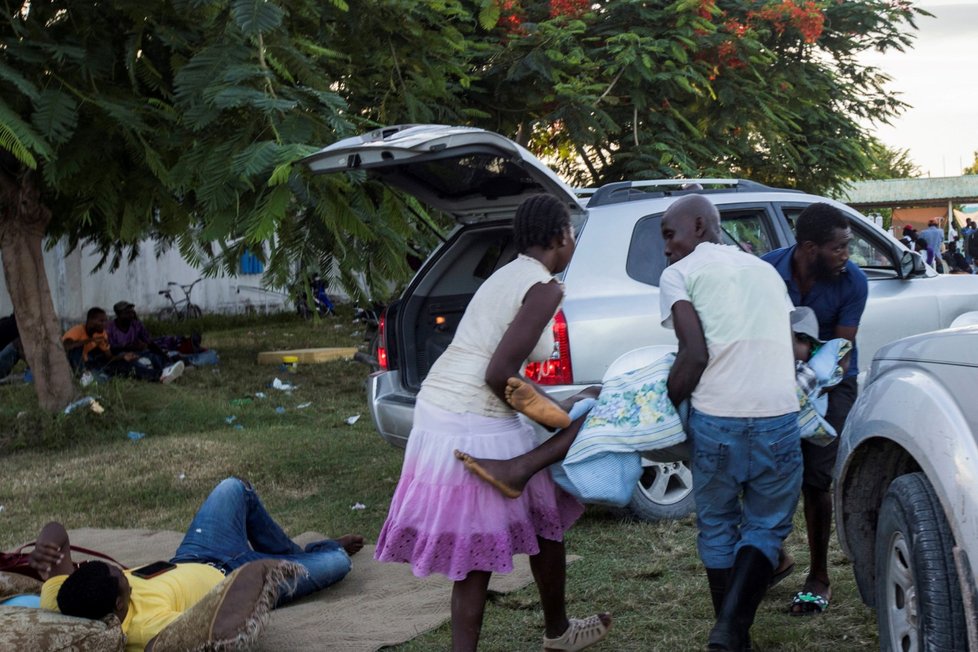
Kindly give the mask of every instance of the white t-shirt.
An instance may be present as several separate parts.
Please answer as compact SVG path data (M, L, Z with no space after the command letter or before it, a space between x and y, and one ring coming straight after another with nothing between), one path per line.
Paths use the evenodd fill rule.
M794 365L789 315L793 307L782 279L771 265L735 247L711 243L701 243L688 256L666 268L660 278L660 306L663 326L673 328L671 308L677 301L689 301L699 315L709 352L708 364L691 398L692 407L708 415L726 417L768 417L796 412L800 409L795 388Z

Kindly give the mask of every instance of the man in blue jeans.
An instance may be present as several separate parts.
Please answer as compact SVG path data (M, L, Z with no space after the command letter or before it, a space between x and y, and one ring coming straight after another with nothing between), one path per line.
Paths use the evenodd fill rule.
M659 278L662 325L674 328L680 345L667 382L669 397L676 406L689 399L691 407L687 430L692 447L693 489L697 507L698 551L705 566L717 621L709 635L708 650L749 650L749 630L778 560L779 549L792 528L792 517L799 499L802 471L790 312L793 308L781 279L771 266L735 247L721 245L719 212L704 195L680 197L664 214L661 227L669 265Z
M130 646L149 647L157 634L200 600L230 572L249 563L270 560L291 561L303 567L306 573L280 590L278 606L323 589L343 579L351 568L350 557L363 547L363 537L352 535L310 543L303 548L291 540L268 513L251 484L238 478L228 478L218 484L199 509L175 555L169 560L176 567L147 580L99 561L85 563L76 571L72 562L67 532L60 523L51 522L42 529L31 557L31 564L46 581L42 587L41 606L70 615L98 619L114 613L118 616Z

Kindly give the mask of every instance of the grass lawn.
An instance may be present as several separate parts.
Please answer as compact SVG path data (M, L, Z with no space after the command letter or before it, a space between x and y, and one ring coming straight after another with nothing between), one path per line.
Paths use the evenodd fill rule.
M300 366L295 376L255 362L258 351L317 346L353 346L360 342L349 307L341 307L339 318L304 323L289 315L245 319L204 318L204 344L217 350L222 358L219 367L195 369L169 387L123 380L81 390L98 398L106 413L98 415L86 409L54 417L37 412L31 385L0 385L0 548L7 549L32 539L41 525L52 518L70 527L139 527L182 530L215 482L233 473L253 480L273 515L294 535L310 529L335 534L358 532L375 542L398 477L402 453L377 437L367 410L363 388L367 368L352 361ZM614 510L592 507L567 536L568 552L582 557L569 568L567 594L571 616L607 609L616 617L612 635L595 651L701 650L713 619L703 570L695 553L695 524L692 518L652 524L633 522ZM848 562L835 546L831 553L834 595L830 609L822 617L790 618L785 607L804 578L806 557L800 513L788 545L799 561L796 572L767 595L753 630L756 651L877 650L876 615L859 601ZM511 594L492 596L485 618L481 650L539 650L543 625L533 586ZM406 652L449 648L449 629L446 625L394 649ZM268 387L275 376L299 385L290 395ZM144 433L145 438L130 441L129 431ZM361 419L348 426L346 419L357 414ZM162 326L150 324L152 332L162 332Z

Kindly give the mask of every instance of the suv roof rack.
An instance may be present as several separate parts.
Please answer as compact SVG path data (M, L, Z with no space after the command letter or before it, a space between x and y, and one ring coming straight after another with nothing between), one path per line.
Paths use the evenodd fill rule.
M588 208L599 206L658 197L675 196L696 193L701 194L735 192L752 192L770 190L782 190L786 192L801 192L796 190L777 189L749 180L733 178L706 178L702 179L668 179L618 182L606 184L594 191L587 204ZM644 188L655 189L650 192ZM720 186L712 188L706 186Z

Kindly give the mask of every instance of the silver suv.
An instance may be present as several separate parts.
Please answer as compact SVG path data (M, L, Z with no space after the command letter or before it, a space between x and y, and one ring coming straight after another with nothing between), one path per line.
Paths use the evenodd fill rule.
M869 301L858 335L860 358L866 365L880 346L899 337L942 328L963 313L978 311L978 277L939 275L890 235L852 209L825 198L734 179L673 180L611 183L595 190L575 191L529 152L504 136L479 129L433 125L410 125L385 128L335 143L304 160L316 174L358 169L454 217L457 226L423 264L398 301L389 306L383 325L382 370L369 377L368 404L378 432L389 442L402 447L410 433L415 396L432 363L445 350L472 295L486 278L517 255L510 234L513 211L528 194L548 192L566 200L578 235L576 253L562 278L567 292L555 324L556 346L551 361L530 365L525 372L561 398L600 381L611 363L627 351L650 345L676 344L673 332L660 326L657 282L666 264L660 232L661 214L680 195L696 192L708 196L720 209L726 240L758 255L793 243L793 221L808 204L825 201L838 205L850 218L853 234L851 255L870 279ZM631 511L644 520L679 517L693 511L687 448L682 446L650 455L630 505Z
M878 614L881 650L978 650L978 594L975 571L978 565L978 408L974 395L978 379L978 326L973 325L918 335L886 345L876 353L860 396L852 409L840 441L835 498L836 527L840 543L849 557L860 595Z

